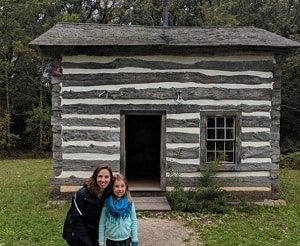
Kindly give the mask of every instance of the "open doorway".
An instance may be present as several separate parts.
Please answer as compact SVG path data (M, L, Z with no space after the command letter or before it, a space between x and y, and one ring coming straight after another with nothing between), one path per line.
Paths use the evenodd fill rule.
M165 119L165 113L149 112L125 112L121 116L121 133L122 131L121 138L121 169L131 183L139 184L141 186L145 184L156 186L162 189L165 189Z

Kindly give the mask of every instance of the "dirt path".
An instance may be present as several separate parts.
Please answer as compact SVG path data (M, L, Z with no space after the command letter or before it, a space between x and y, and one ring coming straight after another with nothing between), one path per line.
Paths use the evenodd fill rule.
M199 238L195 234L193 231L183 225L182 223L175 220L169 220L165 218L146 218L138 218L139 234L139 246L197 246L202 245Z

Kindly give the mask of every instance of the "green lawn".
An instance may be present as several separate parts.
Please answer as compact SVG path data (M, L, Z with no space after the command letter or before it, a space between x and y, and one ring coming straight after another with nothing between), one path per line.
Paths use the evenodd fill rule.
M57 208L47 208L47 203L49 192L49 179L52 173L51 166L53 161L49 159L43 160L28 159L24 160L1 160L0 163L0 234L0 246L15 246L13 245L27 246L41 245L46 246L52 246L66 245L61 235L62 226L67 208L66 206Z
M55 246L66 245L61 236L62 227L68 205L62 207L48 208L47 204L49 192L49 179L52 174L52 160L48 159L43 160L28 159L24 160L0 160L0 246L33 246L37 245L46 246ZM188 225L193 227L200 234L201 240L205 246L215 245L226 246L252 246L259 245L263 246L272 245L284 245L289 246L300 245L300 182L298 181L300 177L300 170L281 170L281 177L282 197L287 201L287 206L283 207L264 207L260 206L246 207L244 209L234 210L230 213L225 215L210 215L192 216L188 217Z
M300 245L300 174L300 170L291 170L283 169L280 173L281 181L282 197L286 202L288 206L278 206L274 207L257 205L241 207L232 210L229 214L221 215L209 215L189 218L188 224L198 232L205 246L221 245L222 246L277 246L295 246Z

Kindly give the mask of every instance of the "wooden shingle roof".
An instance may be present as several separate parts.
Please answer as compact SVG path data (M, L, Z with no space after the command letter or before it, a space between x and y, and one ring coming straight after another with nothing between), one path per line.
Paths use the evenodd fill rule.
M91 46L103 47L122 46L136 47L141 46L161 46L184 47L196 47L200 48L207 47L236 47L238 48L247 47L252 49L257 47L271 49L278 49L286 51L300 47L300 43L291 40L265 30L253 27L174 27L121 25L94 24L90 23L59 23L30 43L32 45L36 45L40 47L58 47L62 48L68 46L76 47Z

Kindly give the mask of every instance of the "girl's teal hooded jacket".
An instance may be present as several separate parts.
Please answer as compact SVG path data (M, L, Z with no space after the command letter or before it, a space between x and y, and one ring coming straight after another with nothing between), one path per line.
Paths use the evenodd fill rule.
M115 217L108 212L106 207L103 207L102 212L100 217L99 230L99 245L102 246L105 244L105 238L107 238L114 241L120 241L125 240L131 237L132 242L138 242L138 238L137 219L134 203L132 203L131 211L130 212L129 216L125 217L119 216L121 217Z

